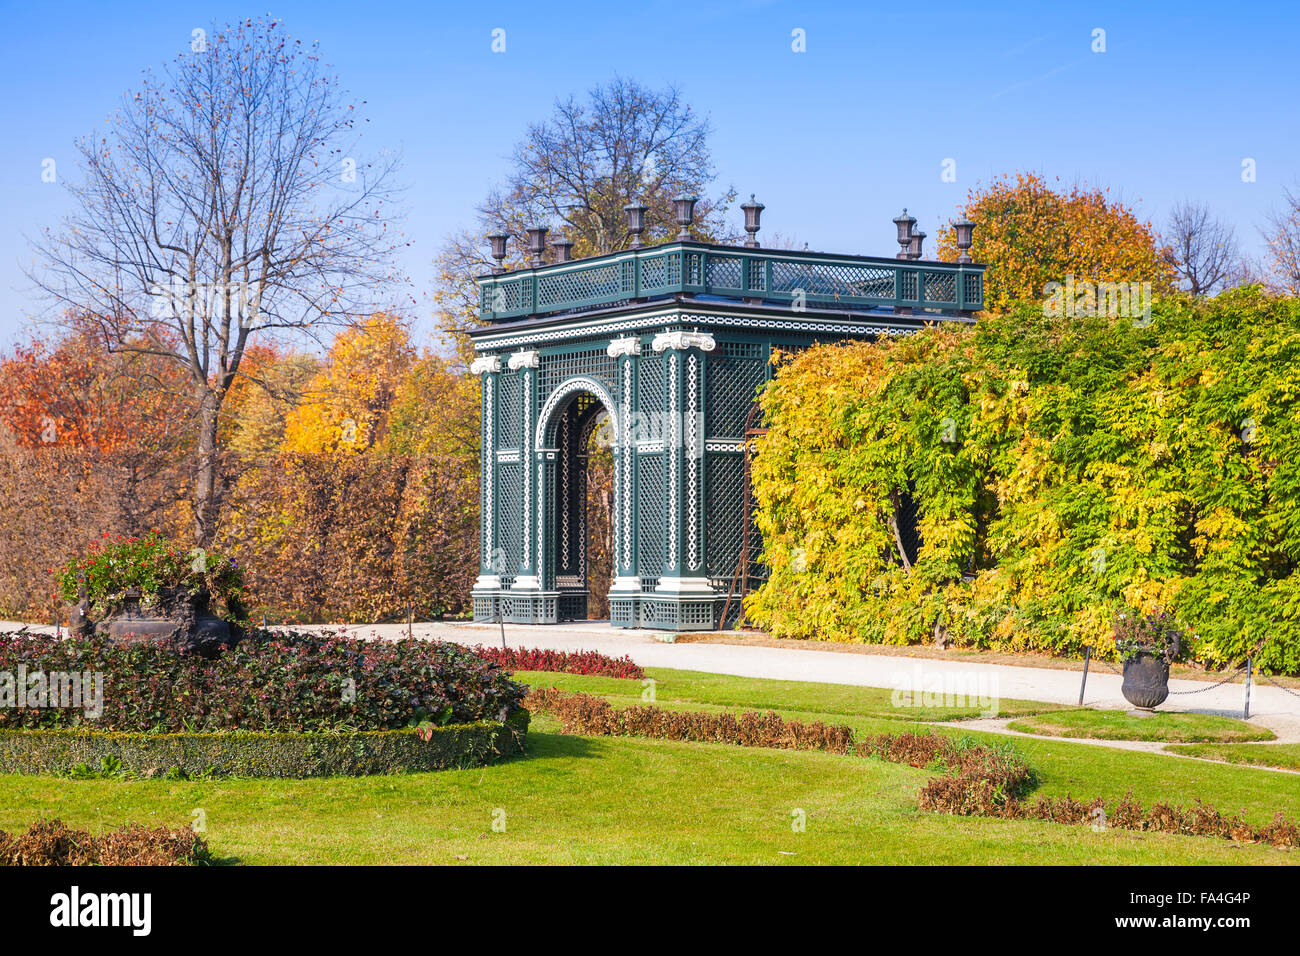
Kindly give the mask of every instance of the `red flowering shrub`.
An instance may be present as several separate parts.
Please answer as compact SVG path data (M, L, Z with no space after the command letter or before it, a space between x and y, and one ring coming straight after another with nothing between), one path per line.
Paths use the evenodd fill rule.
M531 712L550 714L562 723L562 732L611 736L635 736L800 750L817 750L843 754L853 752L854 732L846 725L828 725L821 722L805 723L785 720L775 713L762 714L751 712L736 715L725 713L674 711L652 706L639 706L617 709L601 696L535 687L529 694L526 702Z
M510 680L502 667L456 645L408 639L390 642L370 642L331 634L255 631L238 646L213 660L149 643L116 644L99 639L62 639L23 632L0 634L0 672L17 675L21 666L29 683L24 695L32 701L30 683L37 673L102 674L102 714L91 718L81 709L46 706L0 706L0 728L84 727L104 731L164 732L233 730L272 731L386 730L426 722L436 724L502 721L519 709L527 688ZM0 696L7 692L0 680Z
M645 676L643 668L628 657L612 658L595 651L568 652L542 649L520 648L499 648L478 646L471 649L477 654L509 671L545 671L618 678L641 679Z

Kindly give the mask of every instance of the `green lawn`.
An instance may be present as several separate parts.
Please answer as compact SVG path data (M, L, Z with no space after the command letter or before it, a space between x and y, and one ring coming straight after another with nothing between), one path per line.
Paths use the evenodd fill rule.
M201 807L212 849L220 857L247 863L458 863L591 863L1107 863L1300 863L1300 853L1209 838L1093 830L1038 822L959 818L916 811L915 794L930 772L858 757L635 739L593 739L560 735L553 719L537 717L529 734L529 756L486 768L404 776L312 780L116 781L0 776L0 829L13 830L43 815L98 829L131 821L185 826ZM1300 816L1300 789L1286 776L1240 766L1197 762L1081 744L1017 738L1015 744L1042 778L1041 793L1118 798L1130 787L1141 801L1205 799L1225 810L1243 808L1252 822L1265 822L1279 809ZM653 670L657 703L670 706L729 706L771 707L788 716L850 723L862 732L922 729L888 714L888 692ZM616 703L641 702L640 682L520 673L529 683L608 692ZM805 814L806 832L793 832L794 811ZM494 810L505 825L504 833L493 831Z
M1179 744L1165 748L1172 751L1219 761L1300 771L1300 744L1238 744L1220 745L1198 744Z
M993 713L968 700L969 706L912 707L893 704L894 691L887 689L741 677L663 668L650 668L645 671L653 687L639 681L544 672L519 672L515 678L530 684L599 694L623 704L652 702L664 706L679 704L706 704L734 708L793 710L845 717L869 717L883 720L928 721L951 721L986 716L1012 717L1062 709L1058 704L1006 699L997 700Z
M1275 739L1275 735L1267 729L1237 719L1205 714L1162 712L1140 717L1118 710L1070 709L1022 718L1009 724L1009 729L1038 735L1113 740L1164 741L1174 743L1210 742L1226 743Z

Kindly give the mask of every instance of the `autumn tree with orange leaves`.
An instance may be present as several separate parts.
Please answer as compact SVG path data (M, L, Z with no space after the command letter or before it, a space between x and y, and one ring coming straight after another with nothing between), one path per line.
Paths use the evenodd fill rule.
M1150 282L1155 294L1171 289L1175 275L1168 250L1161 248L1151 223L1142 221L1127 205L1109 197L1108 190L1076 184L1069 187L1054 187L1037 174L1019 173L1013 182L1004 176L970 192L958 214L976 223L970 255L975 261L986 265L984 299L987 312L1004 312L1020 302L1043 300L1048 282L1064 283L1069 275L1087 282ZM954 262L958 255L955 233L950 223L939 230L937 259Z
M299 386L299 402L285 415L275 455L258 467L250 467L232 489L220 541L241 554L256 605L279 619L366 621L403 617L412 610L420 617L464 609L477 567L478 527L478 382L441 356L418 352L402 319L384 312L337 336L325 362ZM256 431L268 443L272 433L261 415Z
M108 351L95 326L70 315L69 332L53 340L34 339L13 348L0 362L0 515L0 613L15 615L36 610L43 615L57 610L45 570L67 560L104 532L137 535L152 529L176 534L183 529L193 419L183 376L175 366L147 355Z

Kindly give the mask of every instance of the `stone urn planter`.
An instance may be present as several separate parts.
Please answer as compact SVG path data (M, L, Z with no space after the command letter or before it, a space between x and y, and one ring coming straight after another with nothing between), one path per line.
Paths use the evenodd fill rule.
M120 607L98 621L89 620L85 601L79 609L81 622L77 630L84 635L95 635L120 643L148 642L167 645L184 652L195 652L212 658L238 643L243 635L241 628L222 619L211 612L209 595L204 589L192 594L182 587L163 591L156 602L145 604L139 591L125 591Z
M1123 662L1122 692L1125 699L1138 710L1151 711L1166 700L1169 695L1168 683L1171 663L1178 657L1181 643L1181 631L1174 620L1166 613L1144 614L1131 610L1116 617L1114 629L1117 649Z
M1169 693L1168 686L1170 663L1163 654L1158 654L1145 650L1140 650L1124 661L1122 691L1124 698L1137 709L1152 710L1165 701Z

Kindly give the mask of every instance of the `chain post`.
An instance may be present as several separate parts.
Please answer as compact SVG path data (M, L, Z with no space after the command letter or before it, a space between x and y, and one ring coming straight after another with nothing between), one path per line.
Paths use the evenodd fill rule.
M1079 695L1079 706L1083 706L1086 685L1089 669L1091 650L1091 645L1085 645L1084 650L1085 654L1084 659L1084 665Z
M1250 715L1250 702L1252 686L1252 666L1251 657L1246 658L1246 677L1244 698L1243 705L1243 719L1249 720Z

